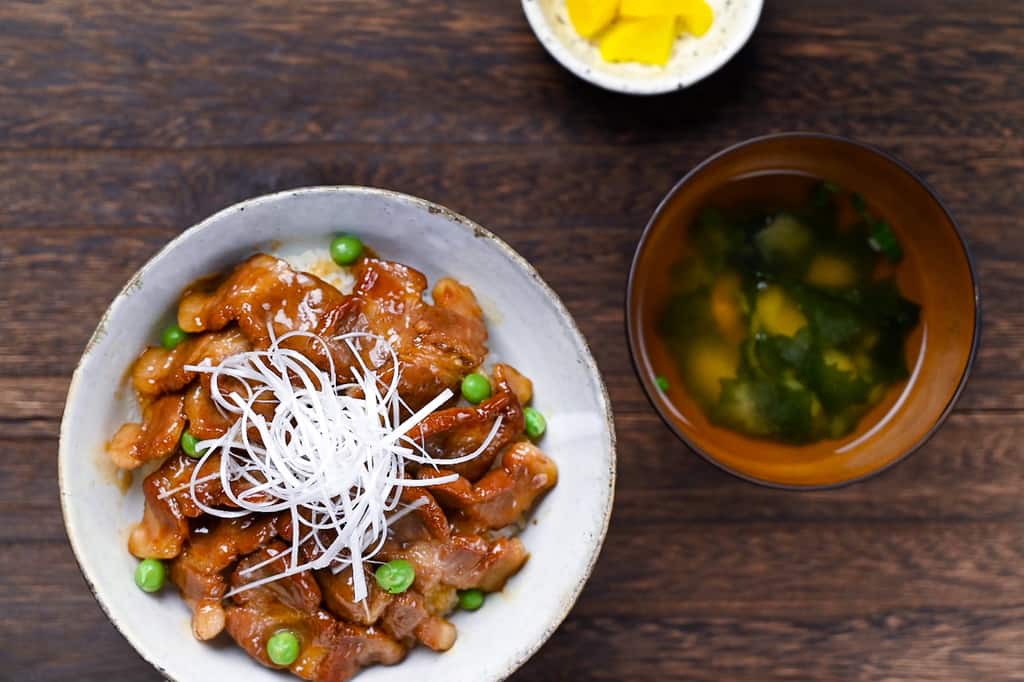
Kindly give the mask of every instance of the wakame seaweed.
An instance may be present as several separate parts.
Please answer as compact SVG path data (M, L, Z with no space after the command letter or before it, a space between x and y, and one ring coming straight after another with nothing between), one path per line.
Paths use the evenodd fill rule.
M672 296L662 312L659 329L679 367L688 390L714 422L749 435L796 443L841 437L853 431L864 414L883 398L891 384L907 378L906 342L919 320L919 306L902 295L891 273L904 254L891 225L871 214L864 197L847 193L832 182L820 182L802 204L784 208L745 205L737 208L712 207L702 211L691 228L687 255L672 267ZM856 216L849 224L840 224L841 214Z

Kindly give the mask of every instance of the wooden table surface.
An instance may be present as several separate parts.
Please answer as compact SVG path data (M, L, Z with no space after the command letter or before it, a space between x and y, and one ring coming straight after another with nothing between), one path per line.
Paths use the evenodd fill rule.
M62 529L56 477L57 431L70 374L103 310L131 273L181 230L229 203L275 190L319 184L364 184L396 189L438 201L489 226L533 262L565 301L591 342L612 396L619 439L619 484L611 528L593 578L566 622L514 680L1024 680L1024 303L1024 143L1024 3L999 0L770 0L751 43L722 72L689 91L649 100L616 96L578 81L550 59L534 39L516 0L362 0L248 1L6 0L0 4L0 402L0 679L15 681L130 681L159 679L105 619L81 578ZM642 227L664 192L703 157L747 137L793 129L851 135L897 154L935 186L963 227L979 268L984 304L983 346L969 386L943 430L920 452L877 479L835 491L795 494L750 485L714 469L676 441L647 404L631 368L624 336L623 301L628 264Z

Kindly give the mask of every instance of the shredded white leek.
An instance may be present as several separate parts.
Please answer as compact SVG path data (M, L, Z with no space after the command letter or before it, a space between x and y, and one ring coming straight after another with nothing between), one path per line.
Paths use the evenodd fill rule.
M329 348L324 339L308 332L292 332L272 340L269 349L236 354L213 366L208 361L185 369L210 375L211 397L216 407L234 423L222 437L201 441L196 448L203 453L187 487L196 505L208 515L232 519L252 513L291 513L292 539L284 570L232 590L227 596L307 570L329 568L336 572L352 567L354 598L361 602L367 595L364 567L384 546L389 525L420 505L400 505L400 498L405 487L441 485L459 479L455 474L425 480L405 478L406 462L435 467L449 466L478 457L494 438L502 420L499 416L485 441L475 452L453 459L436 459L407 434L424 418L450 400L453 394L447 389L414 413L398 395L401 365L393 348L382 338L366 333L352 333L335 338L347 344L359 367L348 367L352 380L339 383L332 359L328 371L321 370L305 355L284 345L287 340L304 337ZM196 485L218 478L234 510L208 506L196 494ZM384 358L383 368L369 369L354 344L355 339L374 343L373 357ZM197 477L206 460L218 454L220 458L219 475ZM245 570L250 573L280 559L280 554ZM301 546L314 549L312 553L300 553ZM273 411L259 408L272 403ZM390 376L387 384L380 375Z

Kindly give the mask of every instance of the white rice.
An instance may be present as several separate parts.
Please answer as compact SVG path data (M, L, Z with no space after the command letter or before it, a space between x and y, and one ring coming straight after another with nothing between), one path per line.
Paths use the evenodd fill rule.
M281 248L275 255L285 260L295 269L313 274L339 289L342 293L349 294L354 289L355 279L350 268L340 266L331 259L327 249L323 248L292 252L285 248Z

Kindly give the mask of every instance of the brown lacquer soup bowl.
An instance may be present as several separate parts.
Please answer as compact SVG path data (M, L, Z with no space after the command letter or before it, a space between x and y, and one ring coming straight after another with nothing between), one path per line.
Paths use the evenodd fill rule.
M754 482L791 489L809 489L844 485L886 469L920 447L943 424L965 384L978 346L980 326L979 292L975 272L961 231L934 191L897 159L869 146L838 137L796 133L767 136L738 144L702 162L670 191L650 219L637 248L629 278L627 317L629 343L637 372L649 399L671 429L696 452L726 470ZM919 321L905 342L907 377L897 383L863 415L856 430L843 436L799 444L744 435L722 425L696 403L660 329L673 291L672 270L686 252L688 234L701 212L736 186L759 187L758 178L780 174L819 179L866 198L877 220L887 221L902 248L902 259L888 272L906 298L919 305ZM758 200L785 201L779 190L767 182Z

